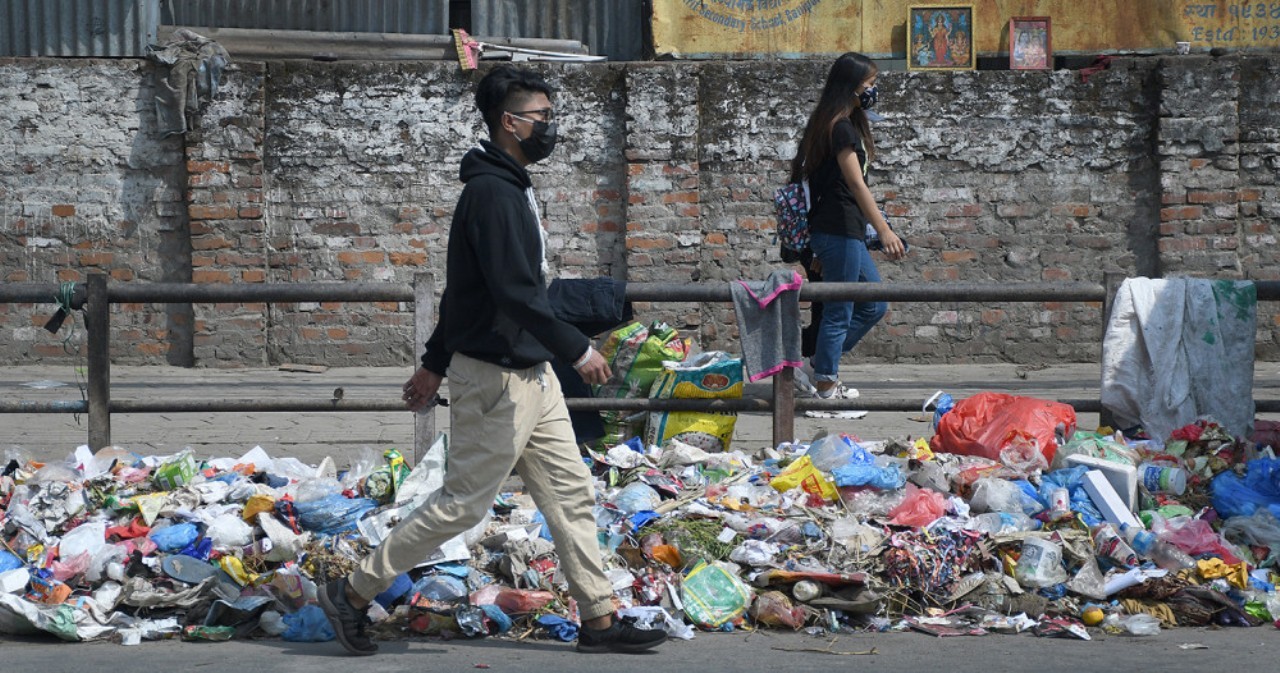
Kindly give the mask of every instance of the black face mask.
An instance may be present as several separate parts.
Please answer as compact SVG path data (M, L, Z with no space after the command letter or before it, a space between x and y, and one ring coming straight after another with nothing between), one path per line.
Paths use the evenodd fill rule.
M517 136L518 145L527 160L531 163L535 163L548 157L553 151L557 141L557 127L555 122L548 123L541 121L530 120L513 114L512 116L532 123L532 131L527 138L521 139Z
M878 99L878 92L875 86L871 86L859 94L859 101L861 109L866 110L871 110L875 105Z

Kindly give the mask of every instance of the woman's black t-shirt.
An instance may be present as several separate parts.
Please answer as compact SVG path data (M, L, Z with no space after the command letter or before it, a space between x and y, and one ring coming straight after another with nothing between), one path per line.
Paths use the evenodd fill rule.
M836 157L844 148L852 147L858 158L860 166L866 167L866 155L860 134L850 119L846 117L837 121L832 130L831 152L827 158L809 178L811 207L808 219L811 231L843 236L865 241L865 229L868 221L861 211L843 175Z

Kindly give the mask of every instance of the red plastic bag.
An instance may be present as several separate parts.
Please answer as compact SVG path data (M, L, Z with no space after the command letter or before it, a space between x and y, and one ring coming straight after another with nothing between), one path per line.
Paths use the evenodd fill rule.
M956 403L954 408L940 419L936 434L930 441L932 451L966 455L973 455L999 461L1001 450L1012 440L1019 437L1033 439L1043 454L1047 465L1051 464L1058 447L1056 436L1070 437L1076 429L1076 414L1071 406L1053 401L989 392L982 392Z
M906 486L907 494L903 501L888 513L891 524L919 528L929 525L944 515L947 508L947 501L945 496L930 489L917 487L909 482Z

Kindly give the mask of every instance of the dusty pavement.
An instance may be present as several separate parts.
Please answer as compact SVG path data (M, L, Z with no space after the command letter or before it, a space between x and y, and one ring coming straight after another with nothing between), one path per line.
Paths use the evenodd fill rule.
M674 641L647 655L588 655L575 653L569 644L543 640L516 642L504 638L455 642L421 638L381 642L377 657L348 657L334 642L311 644L270 640L215 643L147 642L134 648L107 643L72 644L46 639L0 639L0 656L6 670L51 673L92 670L219 671L251 667L256 671L305 672L336 669L352 673L411 673L484 669L509 673L590 673L717 672L854 671L873 670L879 673L913 673L935 670L963 673L1075 673L1114 671L1177 673L1272 670L1280 647L1280 633L1270 626L1253 628L1180 628L1145 637L1103 635L1091 641L1039 638L1029 634L939 638L917 633L852 634L818 637L779 631L698 633L693 641Z
M407 412L258 413L136 413L112 415L112 443L142 454L170 454L189 446L202 456L237 456L259 444L272 455L295 456L312 464L330 455L340 467L367 447L374 449L413 447L413 415ZM341 388L345 399L398 401L400 387L412 371L407 368L334 368L321 373L286 372L275 369L204 369L116 366L112 368L113 400L305 398L319 401L332 399L335 389ZM855 365L842 368L842 380L858 388L865 399L897 399L923 402L937 390L945 390L958 399L986 389L1054 399L1098 399L1099 365L1087 363L1038 367L1007 364L953 365ZM87 440L87 418L64 414L0 414L0 452L19 447L44 460L61 459ZM71 365L0 367L0 400L78 400L83 376ZM870 412L864 419L852 420L797 418L796 430L800 439L811 437L819 427L849 433L868 440L932 434L925 414L918 412ZM735 432L735 446L755 450L771 443L771 420L769 414L741 414ZM1280 398L1280 363L1258 363L1255 372L1255 399ZM1097 426L1097 413L1081 413L1078 425L1089 430ZM769 396L770 383L750 385L748 395ZM438 429L448 431L448 411L437 409Z

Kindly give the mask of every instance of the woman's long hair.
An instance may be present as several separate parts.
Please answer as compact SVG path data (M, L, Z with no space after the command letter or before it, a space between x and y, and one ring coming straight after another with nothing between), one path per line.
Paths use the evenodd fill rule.
M876 64L864 55L850 52L840 56L831 67L820 98L809 119L795 157L791 166L791 182L797 182L806 178L819 168L831 154L831 135L833 127L840 118L850 117L862 136L868 161L874 158L875 151L866 114L861 108L857 91L861 84L878 71Z

